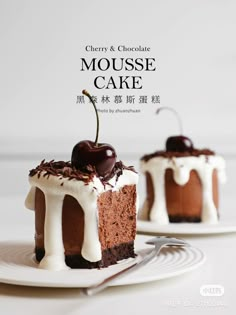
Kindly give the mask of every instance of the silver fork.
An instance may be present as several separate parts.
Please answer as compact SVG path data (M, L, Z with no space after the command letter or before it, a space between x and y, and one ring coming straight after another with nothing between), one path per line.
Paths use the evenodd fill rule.
M166 236L158 236L156 237L151 239L145 242L147 244L156 246L151 250L151 252L144 256L141 260L134 263L128 267L120 271L105 279L101 282L87 288L82 288L80 292L88 296L91 296L103 290L117 280L125 276L142 267L152 260L154 257L158 255L163 247L170 246L189 246L189 244L183 240Z

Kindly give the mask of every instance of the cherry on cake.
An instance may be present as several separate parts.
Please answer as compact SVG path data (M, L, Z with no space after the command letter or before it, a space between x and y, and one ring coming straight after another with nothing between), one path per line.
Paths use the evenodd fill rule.
M98 143L98 127L95 142L87 140L78 142L72 151L71 162L58 161L42 162L29 172L30 191L26 199L26 207L35 211L35 254L40 268L51 270L61 270L71 268L102 268L116 263L120 260L135 256L134 249L134 242L136 233L137 191L136 187L138 180L138 175L132 167L126 167L121 161L117 161L115 149L111 145ZM90 98L96 112L98 126L98 117L95 105L90 95L86 90L82 92Z

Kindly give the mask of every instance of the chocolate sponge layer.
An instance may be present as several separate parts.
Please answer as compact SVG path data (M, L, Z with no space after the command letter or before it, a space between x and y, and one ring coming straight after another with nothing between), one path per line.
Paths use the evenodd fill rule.
M98 199L99 219L99 237L101 244L102 250L116 246L123 243L127 243L135 239L136 229L136 190L135 186L124 186L120 191L116 192L108 191L100 195Z

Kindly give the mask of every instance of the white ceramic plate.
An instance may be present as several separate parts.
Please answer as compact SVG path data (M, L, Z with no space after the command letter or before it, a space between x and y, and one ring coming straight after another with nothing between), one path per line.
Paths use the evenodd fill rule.
M96 269L88 270L76 269L72 270L60 271L55 272L39 269L33 257L33 244L28 242L10 241L0 242L0 282L11 284L32 286L45 287L86 287L94 284L115 273L131 264L134 260L139 258L153 247L144 243L151 237L149 236L138 235L135 244L137 258L124 260L118 264L100 270ZM191 271L204 263L205 257L201 250L193 247L179 248L166 248L162 250L160 254L147 265L139 270L128 276L116 281L113 285L124 285L148 282L175 276Z
M221 221L217 224L193 223L171 223L167 225L160 225L154 222L138 220L137 225L137 231L143 233L159 234L166 235L195 235L214 234L229 233L236 232L236 223L234 224L230 221Z

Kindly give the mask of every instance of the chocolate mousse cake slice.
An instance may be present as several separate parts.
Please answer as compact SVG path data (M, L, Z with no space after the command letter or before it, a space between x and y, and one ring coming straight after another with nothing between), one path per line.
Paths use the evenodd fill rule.
M224 182L226 177L225 174L225 161L221 156L217 156L214 152L208 149L199 150L195 148L191 139L182 134L183 129L181 119L177 111L170 107L159 107L156 112L158 114L163 110L168 110L175 114L179 124L180 131L180 135L168 137L166 141L166 150L160 151L145 155L141 159L141 171L145 174L147 191L146 199L142 208L139 214L139 219L144 220L149 220L161 224L167 224L170 222L201 222L213 224L218 222L219 215L218 208L218 180Z
M97 120L97 125L95 141L85 140L78 142L72 149L71 162L55 161L48 162L42 161L40 165L30 171L29 178L31 189L26 199L26 207L35 211L35 247L36 259L40 262L38 267L51 270L59 270L69 268L87 268L106 267L122 259L134 257L134 241L136 233L137 187L138 176L133 168L124 166L122 162L117 162L117 156L115 150L111 145L104 143L98 143L99 125L98 113L94 100L87 91L83 90L83 94L87 96L94 108Z
M136 187L138 176L132 167L126 167L120 162L116 162L110 179L105 181L100 178L94 169L84 172L73 168L70 162L43 162L29 173L29 178L31 189L26 200L26 207L35 211L35 254L41 268L52 270L60 270L68 267L75 268L97 268L106 267L122 259L134 257L134 241L136 233L136 222L137 194Z

